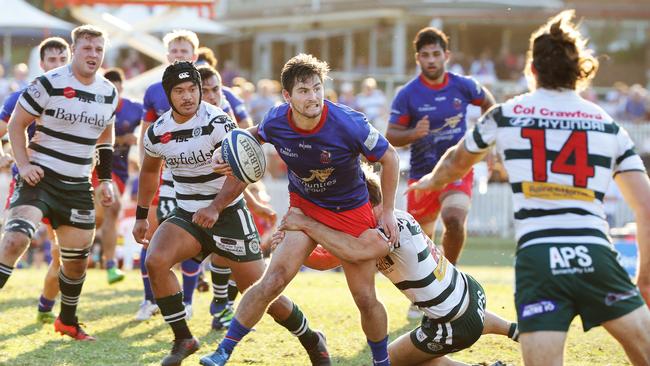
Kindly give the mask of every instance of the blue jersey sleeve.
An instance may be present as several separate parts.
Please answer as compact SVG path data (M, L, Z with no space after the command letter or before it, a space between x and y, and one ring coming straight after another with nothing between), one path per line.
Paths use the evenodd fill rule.
M245 119L250 117L247 111L243 100L236 96L231 90L224 87L223 92L232 109L236 119L238 123L239 122Z
M158 118L153 99L152 87L150 86L146 91L143 99L142 118L145 122L153 123Z
M375 162L381 159L387 149L389 144L385 137L374 128L363 115L359 114L359 116L354 118L356 128L352 131L351 135L355 140L360 152L371 162Z
M469 102L472 104L478 106L482 104L485 99L485 94L484 90L482 86L478 81L471 77L461 77L461 81L465 88Z
M398 93L392 102L391 111L389 119L389 123L406 127L409 127L411 122L411 117L408 100L408 88L404 86Z
M3 121L8 122L14 110L22 91L16 91L5 98L2 108L0 111L0 117Z

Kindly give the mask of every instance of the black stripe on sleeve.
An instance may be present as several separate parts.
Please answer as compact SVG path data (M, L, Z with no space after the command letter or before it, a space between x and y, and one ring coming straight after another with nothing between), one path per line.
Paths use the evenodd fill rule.
M633 148L629 148L631 149L626 150L623 154L616 159L616 165L620 165L626 158L636 155L635 149Z
M22 96L24 99L39 116L43 113L43 108L30 96L26 90L25 92L23 92Z

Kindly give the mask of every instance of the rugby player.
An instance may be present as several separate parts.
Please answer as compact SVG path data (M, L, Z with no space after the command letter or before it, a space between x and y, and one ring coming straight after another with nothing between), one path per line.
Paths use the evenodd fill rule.
M113 126L114 116L118 101L116 88L110 82L97 73L102 63L107 39L104 31L89 25L83 25L72 30L72 58L69 64L50 71L36 79L21 96L9 123L9 135L20 177L10 201L7 224L0 246L0 288L4 286L17 260L27 248L37 225L44 217L48 218L58 238L62 264L59 274L59 284L61 295L61 311L54 323L55 331L78 340L95 340L80 327L76 312L85 276L87 261L95 230L95 216L92 187L90 181L96 149L99 159L97 166L101 204L109 207L115 200L111 178L112 154L114 138ZM36 133L28 146L26 130L32 123L36 117Z
M238 126L221 109L201 101L201 80L198 70L189 62L176 62L165 69L162 84L172 109L164 114L145 132L144 145L146 153L140 172L136 218L133 234L138 243L149 244L145 236L148 229L147 212L156 192L158 179L163 162L168 166L174 179L178 206L172 215L157 228L150 242L146 264L156 301L165 320L173 330L175 339L171 352L162 360L162 365L177 365L199 348L199 341L192 336L186 321L182 294L171 267L176 263L199 256L203 258L212 253L222 256L231 270L240 290L244 291L262 276L265 266L261 253L258 235L240 191L234 199L219 207L216 197L231 194L223 188L225 181L231 181L230 187L243 190L244 184L231 177L226 177L212 171L211 156L226 134ZM310 329L306 319L298 307L283 295L268 306L268 313L281 325L297 336L314 364L330 364L323 334Z
M650 312L644 301L650 299L650 180L627 132L600 107L582 98L578 93L596 75L598 64L573 22L574 10L567 10L554 17L531 35L527 69L532 91L497 106L481 117L476 127L443 156L432 172L424 176L410 190L436 190L463 176L495 146L504 162L513 192L514 214L517 245L515 298L523 358L525 365L562 365L567 331L574 317L580 315L584 331L602 325L622 346L633 365L650 365ZM633 284L617 259L617 252L613 249L603 208L603 198L612 177L635 214L639 255L638 287Z

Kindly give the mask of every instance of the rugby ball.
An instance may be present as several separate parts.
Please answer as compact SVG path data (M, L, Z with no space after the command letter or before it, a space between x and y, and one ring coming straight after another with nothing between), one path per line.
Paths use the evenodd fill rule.
M228 132L222 142L221 149L222 158L232 169L234 176L246 183L253 183L261 179L264 174L266 167L265 155L260 144L255 137L246 130L237 128Z

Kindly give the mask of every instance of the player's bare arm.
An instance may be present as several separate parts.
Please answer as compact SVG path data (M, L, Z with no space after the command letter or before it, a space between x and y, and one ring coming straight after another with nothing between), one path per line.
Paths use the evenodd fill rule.
M101 199L101 204L105 207L109 207L115 202L116 198L115 193L113 189L113 182L107 180L105 181L101 181L99 188L99 191ZM105 128L101 135L98 137L97 144L98 146L104 144L109 144L111 147L114 146L115 136L114 128L111 124L108 128Z
M44 174L43 169L30 163L27 150L27 143L28 139L26 131L28 127L33 121L35 116L31 115L19 104L17 104L9 122L8 128L9 132L9 138L12 144L12 149L18 170L21 177L30 185L34 186L43 178Z
M13 160L12 156L9 154L4 152L3 144L1 138L0 140L0 169L2 169L10 165ZM7 131L7 124L4 120L0 120L0 137L4 136L4 135Z
M138 143L138 150L139 162L142 164L146 154L144 150L144 145L143 143L146 132L152 123L144 120L141 120L140 128L140 132L138 138L137 145Z
M398 147L405 146L426 136L430 133L430 123L428 115L426 115L419 120L418 120L414 128L407 128L409 127L393 124L389 124L386 134L386 139L394 146Z
M466 138L462 138L457 145L447 150L432 172L424 176L417 182L407 188L407 192L414 190L440 190L446 185L465 176L472 166L482 160L490 150L476 154L467 150L464 142Z
M140 171L138 183L138 193L137 206L148 209L158 188L160 172L163 163L162 159L153 157L145 154ZM137 242L143 244L148 244L148 240L145 239L145 235L149 226L147 219L137 219L132 233Z
M490 108L496 104L495 98L492 94L487 88L483 87L482 88L483 92L485 96L485 97L481 105L480 104L481 112L482 114L486 113Z
M399 235L396 220L394 216L395 200L396 193L399 177L399 157L394 147L388 144L388 148L379 161L382 166L382 170L380 176L383 201L382 205L383 209L380 225L388 237L391 244L396 244Z
M390 251L390 244L385 237L381 235L377 229L369 229L365 231L357 238L343 232L332 229L325 225L318 222L307 216L303 215L299 209L291 208L282 221L279 230L296 231L303 231L313 239L337 257L347 262L356 263L374 259L388 255Z
M637 242L639 255L639 259L637 275L637 285L647 304L650 304L650 204L650 180L644 172L637 171L621 172L615 176L615 180L625 200L632 209L635 215L637 230Z

